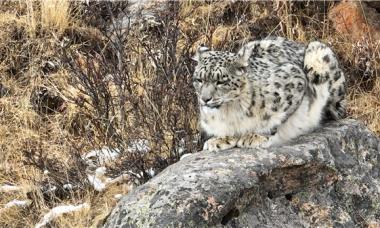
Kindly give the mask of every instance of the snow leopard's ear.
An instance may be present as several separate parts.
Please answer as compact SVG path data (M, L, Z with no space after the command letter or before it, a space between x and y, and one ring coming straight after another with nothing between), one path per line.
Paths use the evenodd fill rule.
M210 50L209 49L209 48L205 46L200 46L197 50L195 54L195 55L191 58L197 62L201 62L202 58L202 55Z
M249 59L251 55L251 49L250 49L245 46L243 46L239 51L237 54L238 58L237 56L236 65L238 65L240 67L248 67L249 63Z
M236 75L240 76L246 73L247 72L247 68L249 64L249 59L251 52L248 48L244 46L244 47L240 49L240 50L237 54L237 58L232 67L231 71Z

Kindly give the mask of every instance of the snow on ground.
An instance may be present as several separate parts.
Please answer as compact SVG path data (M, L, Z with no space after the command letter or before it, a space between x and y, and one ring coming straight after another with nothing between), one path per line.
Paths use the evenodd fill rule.
M116 200L119 200L125 195L121 194L115 194L114 197Z
M46 225L53 220L58 217L64 214L77 211L84 209L88 209L90 207L89 204L85 203L75 206L73 205L66 205L58 206L53 208L46 214L43 217L39 223L35 225L35 228L40 228Z
M17 191L21 191L22 189L21 187L12 185L4 184L6 185L1 185L0 188L0 193L5 193Z
M156 176L155 175L155 172L153 168L149 168L149 169L145 171L152 177Z
M120 150L116 148L117 149L112 149L108 147L104 147L99 150L92 150L83 156L82 157L90 167L96 168L95 171L96 172L88 170L87 173L87 178L89 182L95 190L100 192L103 191L110 185L124 181L130 179L130 175L125 173L120 175L115 178L111 178L106 176L107 169L105 166L116 160L120 155ZM140 152L143 153L149 152L151 149L149 145L149 141L145 139L139 139L135 140L132 140L127 148L127 152L132 153ZM155 171L152 169L150 169L145 171L152 177L155 175Z
M64 184L63 187L64 189L69 190L73 189L73 185L69 183L68 184Z
M91 174L89 173L87 174L87 178L90 183L94 188L95 190L100 192L103 191L109 186L113 184L123 182L124 180L128 180L130 179L130 175L126 174L122 174L114 178L107 177L105 174L106 174L106 167L99 167L95 170L95 174Z
M95 190L100 192L104 191L108 187L113 184L122 182L130 179L130 176L127 174L122 174L114 178L110 178L105 176L101 176L88 174L87 176L88 180Z
M27 206L32 202L28 200L17 200L15 199L11 201L4 205L4 207L0 209L0 213L4 211L9 208L16 207L23 207Z
M99 166L104 166L114 161L119 157L121 152L120 149L116 148L115 149L107 147L103 147L102 149L94 150L92 150L83 156L82 157L89 165L93 165L97 164ZM138 152L145 153L149 152L151 149L149 145L149 141L145 139L138 139L134 140L131 140L127 148L127 152L132 153Z
M7 203L4 207L4 208L8 208L16 206L26 206L30 204L30 201L26 200L17 200L15 199Z
M100 192L104 190L105 190L106 186L106 184L100 179L95 175L88 174L87 177L87 178L89 182L93 187L95 190Z

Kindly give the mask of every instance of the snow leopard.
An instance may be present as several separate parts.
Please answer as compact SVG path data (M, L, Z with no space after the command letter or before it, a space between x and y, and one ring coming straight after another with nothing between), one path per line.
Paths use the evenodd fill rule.
M202 131L211 137L204 144L204 150L213 151L225 150L235 147L246 148L279 146L316 129L324 122L330 120L338 120L345 117L345 109L346 105L345 96L345 78L334 52L324 43L317 41L310 42L306 45L280 37L272 37L259 40L251 41L242 46L237 53L211 50L204 46L198 48L193 58L196 62L193 78L193 85L198 98L200 111L200 126Z

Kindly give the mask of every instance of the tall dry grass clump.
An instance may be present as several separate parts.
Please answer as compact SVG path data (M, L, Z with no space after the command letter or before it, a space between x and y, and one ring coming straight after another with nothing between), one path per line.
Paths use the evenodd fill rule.
M34 1L30 0L26 0L25 2L27 10L27 12L25 16L25 20L28 25L27 30L31 38L35 38L35 34L37 27L37 23L36 12L33 6L34 6Z
M380 103L380 80L375 80L373 88L369 91L364 91L359 89L354 92L351 92L349 105L352 116L356 118L360 119L371 129L378 135L380 135L380 120L379 122L380 115L379 111Z
M62 33L67 28L68 28L71 22L71 16L70 1L68 0L43 0L45 1L41 1L41 25L47 29L55 29L59 32L57 33Z
M73 16L54 15L54 9L66 6L52 0L43 3L25 2L23 12L8 11L1 16L6 15L12 20L4 19L0 25L2 29L0 49L6 53L1 56L2 85L11 91L0 100L1 143L0 184L20 186L22 190L12 193L6 193L0 196L0 204L5 206L15 198L31 202L27 206L10 208L1 211L0 227L12 223L16 226L29 226L37 223L49 209L62 204L89 203L92 209L53 221L52 226L88 227L100 223L117 200L113 195L128 193L131 183L142 183L170 164L178 160L181 153L196 150L196 113L195 97L192 91L190 73L191 65L189 48L179 51L177 45L180 35L175 19L179 8L174 8L161 18L156 27L148 27L144 30L120 27L107 16L114 13L113 4L108 2L96 3L86 7L75 3L68 5L83 15L89 14L98 18L98 27L91 27L84 21L72 21ZM110 185L105 192L98 192L87 175L96 175L97 168L84 162L82 156L91 150L105 147L118 149L121 158L107 166L108 176L112 178L124 172L129 175L129 182ZM149 145L149 150L134 146L137 141ZM113 30L104 29L106 25ZM66 189L67 184L73 187ZM95 159L94 164L100 163Z

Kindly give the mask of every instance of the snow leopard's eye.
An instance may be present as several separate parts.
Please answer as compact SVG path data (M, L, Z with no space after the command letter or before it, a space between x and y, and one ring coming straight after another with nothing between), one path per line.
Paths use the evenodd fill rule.
M198 78L195 78L195 81L199 83L202 83L203 82L202 79Z
M247 67L237 67L236 69L236 73L239 75L245 73L247 69L245 68Z
M228 81L217 81L216 85L218 86L227 85L228 83Z

